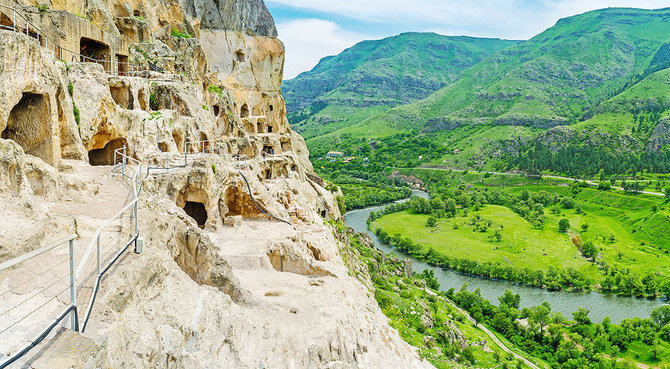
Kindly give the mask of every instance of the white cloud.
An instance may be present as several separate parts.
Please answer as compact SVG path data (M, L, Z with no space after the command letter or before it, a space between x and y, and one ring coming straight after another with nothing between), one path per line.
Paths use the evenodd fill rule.
M324 56L337 54L346 48L365 39L379 39L381 34L389 36L406 31L424 32L429 31L447 35L465 35L479 37L493 37L511 39L528 39L554 25L558 19L605 7L630 7L651 9L669 6L666 0L453 0L265 0L270 3L301 9L319 15L314 17L343 21L339 25L333 21L321 19L297 19L277 24L279 36L286 46L287 54L285 78L289 79L304 71L311 69ZM356 20L357 28L368 35L361 35L342 28L349 20ZM384 31L379 34L381 24Z
M278 33L286 48L286 57L284 79L290 79L302 72L312 69L322 57L338 54L347 48L365 38L360 35L342 30L335 22L318 19L299 19L277 24Z
M325 13L329 13L369 22L384 22L418 26L412 31L423 31L427 29L438 29L447 34L461 34L465 31L467 35L516 39L527 39L551 26L560 18L606 7L660 8L668 6L667 0L477 0L416 0L412 1L402 0L267 0L267 2Z

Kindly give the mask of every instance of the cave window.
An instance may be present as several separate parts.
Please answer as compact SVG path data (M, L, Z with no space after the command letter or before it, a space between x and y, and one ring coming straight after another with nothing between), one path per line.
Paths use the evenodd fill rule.
M291 170L292 171L296 171L297 169L296 165L292 165Z
M243 50L237 50L235 53L235 61L240 62L244 62L245 58L245 54L241 51Z
M215 116L219 116L220 110L220 109L219 105L213 105L213 112Z
M274 154L274 150L272 146L270 145L265 145L263 148L263 153L266 154L272 155Z
M117 138L107 143L103 148L97 149L93 149L88 152L89 161L90 165L97 166L114 165L115 150L123 147L127 147L127 142L125 138Z
M320 212L322 218L326 218L327 215L327 211L325 210L321 210L321 214Z
M186 201L184 206L184 210L187 215L194 219L200 228L204 228L208 218L206 207L203 203L199 202Z
M240 110L240 115L242 118L246 118L249 117L249 109L247 104L243 104Z
M267 128L267 133L272 133L273 129L272 125L268 125Z
M257 125L257 133L263 133L262 124L263 123L258 122Z
M264 178L268 180L270 180L272 178L272 174L271 169L270 171L269 169L264 171Z
M271 113L273 110L273 105L269 105L269 109Z
M110 57L110 47L102 42L83 37L80 40L80 62L91 62L101 64L106 72L111 72Z
M291 145L290 141L282 141L281 144L282 150L285 151L290 151L291 149Z

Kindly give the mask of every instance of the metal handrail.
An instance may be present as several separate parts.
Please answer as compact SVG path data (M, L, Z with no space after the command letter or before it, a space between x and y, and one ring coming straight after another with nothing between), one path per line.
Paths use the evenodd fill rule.
M130 179L132 200L127 204L118 212L97 229L82 258L82 262L76 272L76 277L80 276L86 263L95 248L97 259L97 271L95 284L83 320L81 332L85 332L101 282L103 276L128 248L134 241L136 244L139 237L138 214L138 202L141 189L141 183L142 163L126 154L127 149L125 146L114 151L114 175L116 175L117 167L120 167L122 180ZM132 208L134 223L134 234L121 250L103 267L101 263L101 234L105 228L131 208ZM129 161L137 164L133 177L128 177L125 173ZM120 155L121 161L117 163L117 159Z
M74 242L78 235L76 234L71 234L61 239L41 248L4 262L0 266L0 272L36 257L54 249L67 243L69 250L69 260L70 304L46 329L42 331L25 345L16 353L0 361L0 369L4 369L25 355L29 350L33 348L49 335L52 330L66 317L71 313L71 329L75 331L79 331L78 315L76 297L76 285L74 252ZM24 319L38 310L39 308L20 319ZM21 321L20 320L14 323L15 324Z
M77 234L71 234L63 238L39 249L34 250L25 254L4 262L0 264L0 271L2 271L16 265L49 251L69 241L78 238Z
M140 76L140 74L146 75L147 72L151 72L151 68L142 68L135 70L136 64L128 62L123 62L101 59L96 59L65 48L61 47L59 42L49 36L38 27L33 24L28 18L19 12L17 8L8 6L0 3L0 8L8 9L12 11L12 27L0 26L0 29L4 29L11 30L18 33L23 33L18 27L16 20L17 16L23 20L25 25L25 35L32 37L31 31L32 29L41 47L41 41L44 40L44 47L48 49L50 40L57 58L62 61L67 61L67 59L62 57L63 51L72 55L71 62L77 62L76 58L85 62L91 62L106 65L106 62L110 64L110 71L106 71L107 74L121 76L125 75ZM170 81L183 79L180 77L187 77L180 69L175 74L161 73L161 77L168 77L164 80ZM117 69L115 73L113 65L123 65L130 68L130 71L121 71ZM126 41L133 41L125 35L121 34Z

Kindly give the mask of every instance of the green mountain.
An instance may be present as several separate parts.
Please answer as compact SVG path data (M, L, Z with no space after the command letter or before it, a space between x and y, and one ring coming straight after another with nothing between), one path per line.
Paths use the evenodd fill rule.
M455 82L417 103L401 107L377 118L399 127L416 127L433 131L465 124L487 123L531 126L544 128L571 123L578 119L589 109L639 80L648 71L663 65L663 57L667 52L665 44L670 41L670 9L646 10L610 8L591 12L559 20L556 25L520 45L508 48L467 70Z
M609 8L582 14L559 20L556 25L527 41L504 49L465 70L451 83L421 100L386 110L357 124L307 142L317 152L344 142L350 137L380 138L399 133L422 134L447 147L447 154L430 160L430 164L492 168L494 162L501 168L500 158L524 169L561 171L568 169L555 165L556 149L572 155L581 150L584 157L591 157L593 148L604 148L609 154L602 157L603 162L622 153L629 156L630 163L611 171L630 170L643 166L641 154L649 151L662 155L668 140L665 119L670 105L668 89L667 69L670 65L670 8L655 10ZM530 165L516 159L545 144L552 154ZM662 170L658 165L648 170Z
M467 37L451 37L430 33L407 33L380 40L361 42L338 55L324 58L315 68L283 83L282 90L293 127L304 135L307 139L360 122L372 115L385 111L391 107L418 100L454 81L460 72L502 49L519 43L515 41Z

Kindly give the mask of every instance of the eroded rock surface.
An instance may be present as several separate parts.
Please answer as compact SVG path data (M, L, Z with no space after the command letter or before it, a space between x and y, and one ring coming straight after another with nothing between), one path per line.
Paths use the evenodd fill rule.
M62 329L25 358L23 364L34 368L74 367L85 368L417 368L430 367L390 326L375 301L371 282L354 279L343 261L341 241L336 240L326 220L341 218L335 197L314 174L303 138L290 129L280 88L285 53L270 15L261 0L174 2L151 0L78 2L66 0L52 0L41 22L57 25L76 13L87 19L85 24L113 37L130 41L131 59L145 66L150 62L157 70L142 76L110 75L109 68L97 63L62 62L33 37L0 30L0 133L0 203L4 215L0 225L0 262L29 251L69 233L78 233L76 259L80 258L98 227L130 201L129 188L111 173L119 149L143 164L139 227L146 244L143 254L125 253L106 276L84 335ZM10 291L14 299L29 291L15 291L25 270L17 269L0 274L0 293ZM18 347L22 337L0 337L0 350L10 353ZM118 226L119 235L129 232L128 224ZM38 17L34 8L25 8L32 18Z

